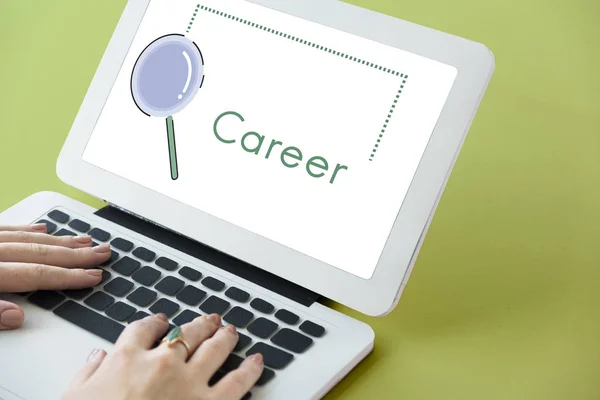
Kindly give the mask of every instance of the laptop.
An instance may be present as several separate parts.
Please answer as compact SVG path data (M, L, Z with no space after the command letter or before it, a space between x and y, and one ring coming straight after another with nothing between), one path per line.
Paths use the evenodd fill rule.
M371 352L376 339L370 327L333 309L320 299L330 299L370 316L384 316L393 310L408 280L431 219L494 68L493 56L484 45L333 0L138 0L128 1L57 161L57 173L64 182L107 202L98 210L54 192L37 193L0 214L0 225L45 222L51 235L90 234L96 244L111 243L112 257L104 266L103 282L95 288L73 291L5 294L1 296L22 306L27 318L21 330L0 333L0 399L58 399L93 347L109 350L128 323L152 313L165 312L172 325L181 325L202 314L220 313L225 323L237 325L241 339L220 373L257 351L265 356L265 371L246 399L320 399Z

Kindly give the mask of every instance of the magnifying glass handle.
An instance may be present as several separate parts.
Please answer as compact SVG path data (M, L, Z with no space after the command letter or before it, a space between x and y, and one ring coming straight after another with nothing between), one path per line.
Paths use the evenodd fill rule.
M178 180L178 170L177 159L175 137L174 122L172 116L168 116L166 120L169 152L170 164L171 176L172 180Z

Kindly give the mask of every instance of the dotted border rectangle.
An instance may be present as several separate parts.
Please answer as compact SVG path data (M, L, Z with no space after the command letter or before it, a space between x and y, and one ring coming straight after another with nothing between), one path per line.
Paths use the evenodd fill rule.
M297 37L235 16L197 3L196 8L186 30L186 34L189 33L197 15L200 10L217 15L222 17L254 28L316 49L366 66L383 72L389 74L400 77L402 82L386 118L385 122L376 142L369 158L369 161L373 161L385 133L395 110L399 99L407 82L408 76L393 69L384 67L380 65L335 50Z

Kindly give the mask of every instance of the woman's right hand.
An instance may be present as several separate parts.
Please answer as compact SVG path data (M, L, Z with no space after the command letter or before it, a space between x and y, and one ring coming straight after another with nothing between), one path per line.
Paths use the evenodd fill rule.
M94 350L61 400L164 400L168 399L187 400L239 400L253 387L263 371L263 359L259 353L247 358L238 369L228 373L217 384L210 386L209 381L235 347L238 340L238 336L233 326L222 327L219 314L198 317L193 321L181 327L182 337L190 346L190 354L182 343L164 344L152 349L154 343L166 334L169 325L165 316L160 313L135 322L127 327L118 339L113 352L107 355L103 350Z

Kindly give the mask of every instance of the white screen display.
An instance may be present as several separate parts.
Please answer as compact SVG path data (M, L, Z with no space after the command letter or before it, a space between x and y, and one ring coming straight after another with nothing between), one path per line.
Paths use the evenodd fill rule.
M84 152L84 161L325 263L365 279L371 278L424 152L457 75L456 68L373 41L243 1L225 0L186 1L152 0Z

